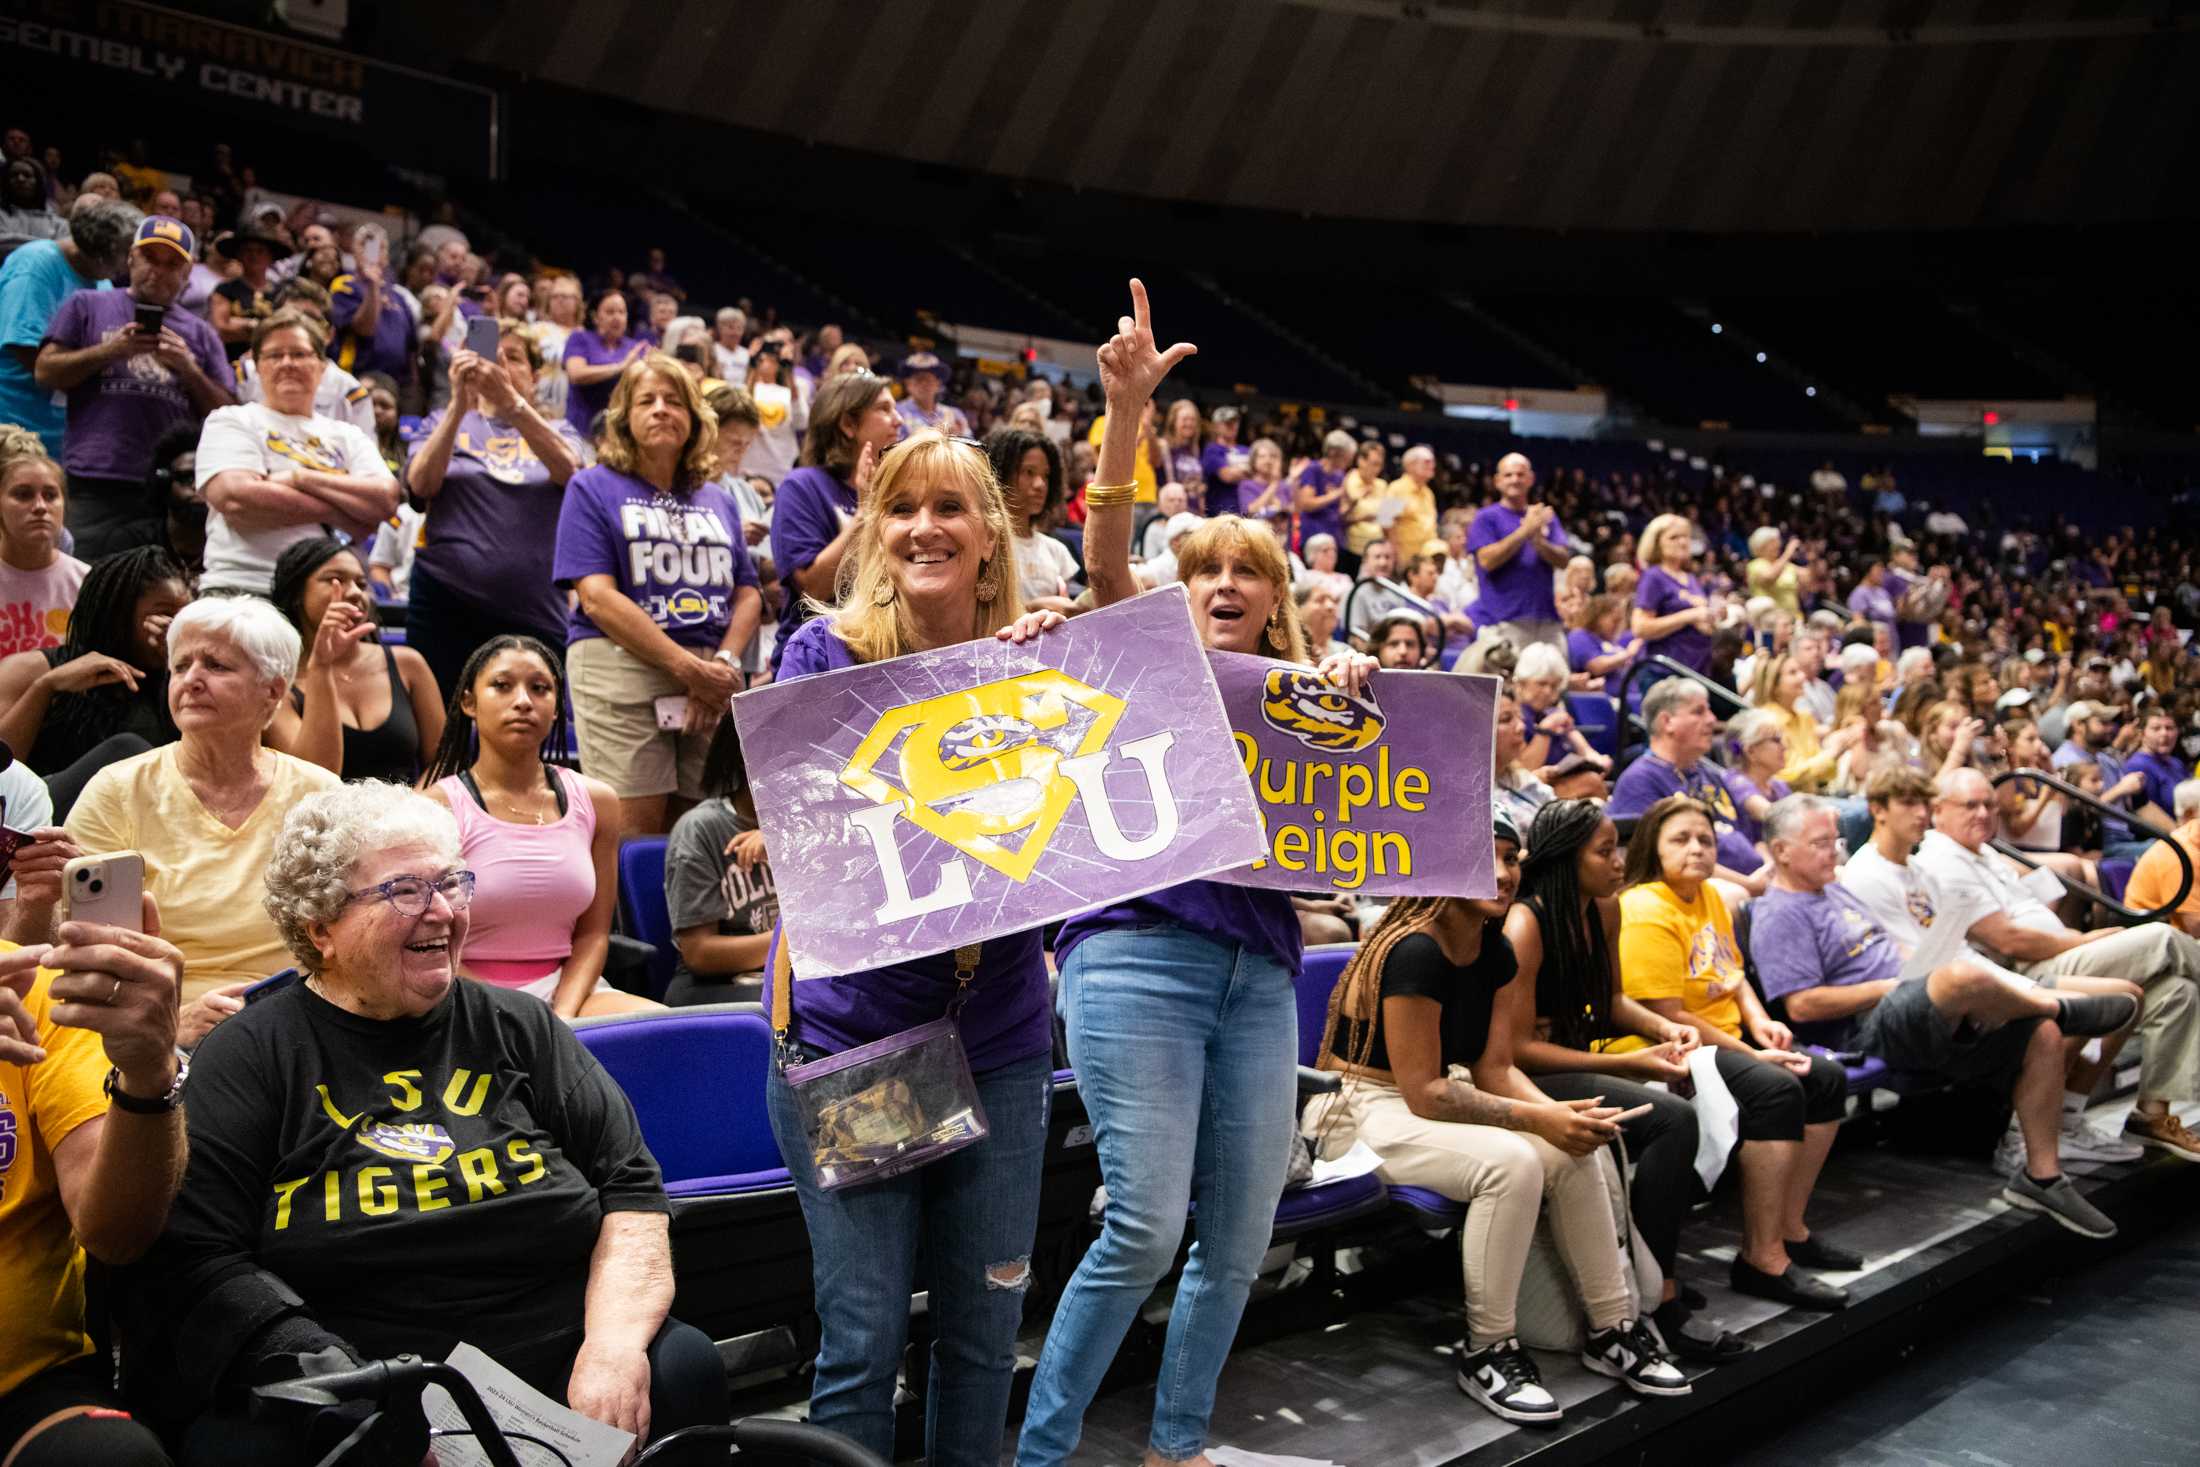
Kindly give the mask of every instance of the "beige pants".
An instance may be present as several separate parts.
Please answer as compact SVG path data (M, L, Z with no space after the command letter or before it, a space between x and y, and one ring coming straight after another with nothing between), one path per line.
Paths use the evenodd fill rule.
M605 781L622 799L677 794L692 800L704 797L702 775L711 736L659 729L654 703L658 697L685 696L688 689L675 678L618 647L607 638L588 638L570 644L566 658L581 765L585 773Z
M2144 989L2142 1013L2136 1029L2143 1046L2138 1094L2142 1098L2182 1103L2200 1100L2200 979L2200 941L2163 923L2154 921L2075 948L2052 959L2017 965L2021 972L2047 984L2061 976L2121 978L2136 983Z
M1469 1205L1460 1237L1469 1341L1476 1348L1516 1335L1518 1294L1540 1209L1548 1202L1552 1236L1584 1302L1592 1330L1624 1323L1632 1311L1604 1176L1595 1155L1575 1159L1539 1137L1495 1127L1428 1120L1415 1116L1396 1087L1355 1076L1338 1095L1317 1095L1306 1108L1303 1130L1321 1136L1325 1157L1339 1154L1361 1139L1382 1159L1378 1174L1386 1183L1424 1187Z

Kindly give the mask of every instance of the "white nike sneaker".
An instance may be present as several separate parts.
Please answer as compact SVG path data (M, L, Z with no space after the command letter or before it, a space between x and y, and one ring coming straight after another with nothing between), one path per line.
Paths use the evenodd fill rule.
M2090 1122L2083 1114L2065 1111L2062 1117L2058 1148L2061 1159L2097 1162L2118 1163L2139 1161L2144 1155L2146 1149L2139 1143L2114 1134Z

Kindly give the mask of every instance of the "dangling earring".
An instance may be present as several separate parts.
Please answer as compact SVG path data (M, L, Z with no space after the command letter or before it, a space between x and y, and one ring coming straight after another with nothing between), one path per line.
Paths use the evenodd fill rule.
M1271 649L1280 653L1288 651L1290 643L1287 630L1283 623L1280 607L1269 619L1266 631L1266 639Z
M993 562L988 560L981 563L979 579L974 592L976 601L981 605L990 605L998 596L997 576Z
M872 594L873 605L882 608L891 605L895 598L896 593L894 585L890 579L882 578Z

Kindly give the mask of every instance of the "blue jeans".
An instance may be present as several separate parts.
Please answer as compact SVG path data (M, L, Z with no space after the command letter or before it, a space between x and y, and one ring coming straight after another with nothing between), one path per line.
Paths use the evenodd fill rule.
M998 1467L1035 1232L1051 1095L1051 1056L1037 1055L973 1077L991 1129L986 1139L910 1173L833 1192L820 1190L789 1089L775 1065L767 1076L767 1106L774 1135L795 1183L809 1235L821 1336L810 1407L810 1421L838 1432L886 1460L894 1460L896 1381L922 1258L935 1334L926 1415L926 1459L937 1467ZM819 1058L821 1051L802 1048L803 1059Z
M1173 1264L1191 1203L1197 1206L1196 1238L1175 1296L1166 1335L1150 1443L1163 1456L1182 1460L1203 1450L1219 1376L1271 1234L1295 1121L1296 1015L1290 971L1268 956L1168 926L1098 933L1076 946L1062 971L1061 996L1071 1058L1093 1126L1108 1200L1102 1235L1087 1252L1059 1302L1031 1389L1016 1460L1019 1467L1066 1463L1080 1438L1082 1419L1135 1316Z

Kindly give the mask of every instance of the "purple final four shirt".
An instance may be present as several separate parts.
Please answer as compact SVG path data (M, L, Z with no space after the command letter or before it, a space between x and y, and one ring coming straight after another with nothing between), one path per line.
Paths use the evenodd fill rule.
M718 647L730 623L732 603L739 587L760 584L745 544L739 511L729 491L712 482L680 494L662 494L645 481L599 464L575 475L569 482L559 514L553 571L558 586L572 586L588 575L605 574L676 644L705 651ZM605 635L576 604L567 615L568 644Z

